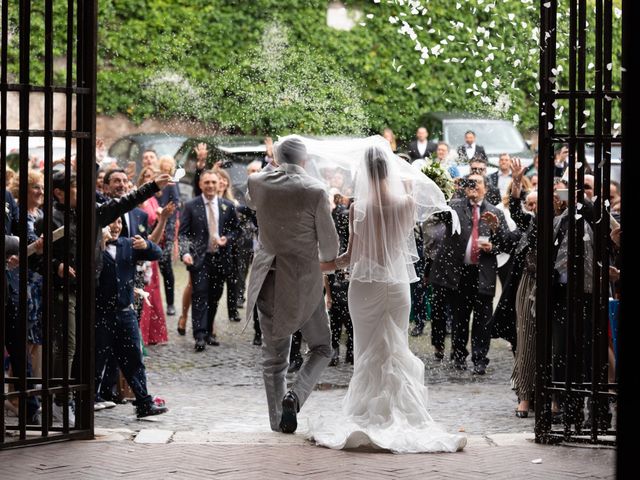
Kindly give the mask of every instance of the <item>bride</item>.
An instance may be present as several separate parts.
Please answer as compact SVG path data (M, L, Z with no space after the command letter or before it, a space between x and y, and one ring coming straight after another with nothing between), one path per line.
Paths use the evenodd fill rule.
M321 417L310 420L309 436L319 445L337 449L373 447L400 453L435 452L453 452L461 450L466 445L466 437L445 432L430 416L427 409L427 389L424 384L424 364L409 350L408 329L411 301L409 283L418 280L413 265L417 258L413 229L416 221L422 221L437 211L449 211L442 193L431 180L394 155L386 142L380 137L369 137L348 151L338 146L331 153L331 144L304 139L311 157L315 157L317 170L329 165L340 168L340 155L360 155L358 166L350 169L354 199L350 209L350 236L348 250L334 262L322 265L324 270L350 267L348 300L354 331L354 372L343 402L343 418L328 419ZM454 213L454 230L459 227Z

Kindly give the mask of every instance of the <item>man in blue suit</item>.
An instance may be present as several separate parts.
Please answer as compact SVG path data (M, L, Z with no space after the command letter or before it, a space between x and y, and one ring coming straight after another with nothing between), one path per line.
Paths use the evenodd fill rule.
M199 186L203 193L186 203L180 218L179 239L181 259L190 273L193 290L192 299L192 320L196 351L203 351L207 345L219 345L213 332L213 325L218 303L223 291L223 287L226 276L233 274L231 260L231 247L239 233L239 223L233 203L217 196L218 175L213 170L205 170L200 177Z
M136 207L122 214L120 217L122 224L120 237L127 238L131 238L138 235L146 239L148 235L148 215L141 209ZM104 177L103 186L105 192L111 199L122 199L128 192L129 179L124 169L116 168L107 172ZM118 377L118 371L115 357L111 357L107 362L101 386L103 390L98 392L96 402L112 406L112 404L107 402L114 397L113 393ZM138 272L135 278L135 287L144 288L144 283L143 272ZM140 320L142 309L142 303L137 301L134 305L137 319Z
M135 395L136 411L138 418L166 413L167 407L156 405L147 390L145 368L142 357L141 344L137 318L134 308L134 283L137 262L159 260L163 253L157 245L137 235L131 238L120 237L122 226L122 219L118 218L109 226L110 238L106 240L99 286L96 292L96 391L99 395L108 360L112 357L116 359L118 365Z

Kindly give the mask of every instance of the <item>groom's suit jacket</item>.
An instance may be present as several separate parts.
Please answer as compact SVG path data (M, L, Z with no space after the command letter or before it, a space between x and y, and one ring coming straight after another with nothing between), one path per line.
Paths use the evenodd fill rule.
M319 263L334 260L338 253L339 241L330 212L330 204L325 185L307 174L304 169L296 165L285 164L270 171L265 171L249 176L247 202L248 206L256 211L259 230L259 245L254 257L248 286L247 309L247 319L251 318L259 294L265 279L271 269L275 270L275 297L273 301L273 338L281 338L290 335L309 319L323 300L323 281Z

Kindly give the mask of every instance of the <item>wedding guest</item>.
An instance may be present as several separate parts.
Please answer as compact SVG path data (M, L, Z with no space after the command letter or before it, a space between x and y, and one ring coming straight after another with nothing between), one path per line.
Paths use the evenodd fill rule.
M475 132L468 130L465 134L464 139L465 143L457 148L457 154L459 163L469 162L473 159L479 158L484 160L486 163L488 160L484 147L476 144L476 136Z
M567 145L561 145L554 153L554 177L562 177L565 171L568 166L568 162L569 150Z
M394 153L397 151L397 143L395 135L391 128L385 127L381 135L390 143L391 149Z
M38 272L39 260L35 255L28 259L29 264L27 285L28 291L27 295L29 328L27 336L28 350L32 365L34 374L37 378L42 376L41 361L43 335L42 328L42 296L43 278L40 272ZM35 224L43 219L44 215L41 209L44 202L44 175L37 170L29 170L27 178L28 186L28 192L26 204L27 212L27 242L31 244L38 241L39 237L35 231ZM42 254L42 248L38 253ZM57 409L54 408L54 416Z
M480 156L476 156L469 162L471 174L478 174L483 176L485 188L485 198L491 205L498 205L502 200L499 190L490 183L487 176L487 161ZM456 179L457 183L457 187L453 198L464 198L466 195L466 189L463 187L464 179L460 178Z
M229 252L230 256L229 261L230 269L225 278L228 319L236 323L241 321L238 311L239 277L240 278L238 260L239 255L237 242L233 242L230 246ZM229 201L235 208L236 215L237 215L239 204L234 195L234 191L229 174L223 168L214 169L218 176L218 189L217 193L218 197ZM238 234L240 230L239 219L238 221Z
M200 177L200 187L203 194L186 203L182 212L179 236L181 258L190 273L192 288L192 320L196 351L201 352L208 345L220 345L213 332L214 321L219 299L222 294L225 278L231 270L230 259L230 249L238 233L238 222L233 203L217 196L219 175L210 170L205 170Z
M4 347L9 355L9 360L12 370L19 373L25 369L28 377L33 377L32 367L30 357L24 355L24 345L21 334L24 330L24 325L19 318L19 303L20 282L18 265L19 261L18 255L13 254L6 257L5 277L6 283L4 312L5 318ZM8 189L5 192L4 210L5 214L5 238L14 236L19 233L19 211L15 200ZM39 403L37 397L31 395L26 398L26 422L30 425L40 424ZM34 388L32 381L27 383L28 388Z
M332 274L325 275L324 279L325 289L325 298L330 320L333 353L329 366L338 366L340 359L340 345L343 327L347 336L346 343L345 363L353 364L353 328L349 311L348 300L348 291L349 281L348 272L344 270L338 270ZM338 192L333 199L332 217L339 238L340 246L339 254L345 253L348 247L349 235L349 206L343 204L341 196Z
M159 263L160 271L163 279L166 304L166 311L167 315L175 315L176 312L174 304L175 278L173 270L173 255L178 226L178 211L177 209L168 220L164 229L164 234L160 245L163 251L163 255ZM159 207L163 208L171 203L175 205L178 210L181 205L180 194L177 184L173 184L166 187L157 197ZM159 160L159 165L160 173L164 173L174 177L176 166L174 158L170 156L162 156Z
M144 290L149 296L142 303L142 310L140 318L140 328L143 341L145 345L152 345L166 343L168 339L165 316L160 291L160 274L158 261L145 262L149 269L149 281L144 285ZM151 232L149 239L158 245L163 238L165 229L168 219L168 215L173 214L175 208L171 202L164 210L160 207L156 196L152 196L143 202L140 207L148 216L148 221ZM143 167L138 182L139 187L146 183L155 180L156 172L150 167Z
M103 266L100 276L100 287L96 292L96 371L96 394L100 395L104 369L108 358L114 357L135 395L134 407L138 418L162 414L168 411L167 407L157 405L147 390L146 370L143 361L137 317L133 305L133 283L136 272L136 264L140 261L149 261L158 260L161 256L161 250L156 244L137 235L131 238L119 237L123 226L121 218L117 218L109 227L110 238L107 242L103 255Z
M491 336L492 303L495 292L497 268L496 256L509 237L504 215L485 199L485 176L474 172L466 178L465 185L466 198L452 200L450 205L460 219L462 231L454 236L450 226L431 269L431 281L434 286L434 300L433 315L445 318L445 305L450 302L454 307L452 342L452 357L455 367L460 370L466 369L466 363L470 316L473 311L473 328L471 333L472 359L474 366L473 374L484 375L489 361L488 355ZM438 350L442 352L444 345L443 332L439 332ZM450 222L450 216L446 215L446 222Z
M102 169L99 169L96 175L96 191L101 194L104 194L104 182L105 170L101 168Z
M142 167L151 167L156 170L159 168L157 154L155 150L151 148L148 148L143 151L142 158Z
M489 175L488 177L491 184L498 189L502 198L508 197L509 190L508 188L511 182L512 177L511 170L511 156L507 153L502 153L499 157L499 170Z
M411 160L423 159L432 155L436 151L437 147L435 143L428 140L429 133L426 127L420 126L416 132L416 139L411 142L408 153Z
M446 168L452 178L458 178L462 176L457 166L453 163L449 157L450 149L449 151L449 146L445 141L441 141L437 143L436 154L436 158L433 160L438 162L445 168Z

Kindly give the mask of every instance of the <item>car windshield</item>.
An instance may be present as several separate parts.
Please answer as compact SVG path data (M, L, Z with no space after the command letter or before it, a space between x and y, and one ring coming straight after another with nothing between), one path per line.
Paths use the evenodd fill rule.
M159 159L162 156L169 156L173 157L184 142L184 138L167 138L163 140L158 140L154 141L152 147L156 152Z
M443 126L444 134L444 140L451 145L458 146L463 144L465 133L470 130L475 132L477 144L483 146L488 155L497 155L501 153L508 153L510 154L525 151L527 147L518 131L510 122L504 121L470 120L462 121L446 121Z

